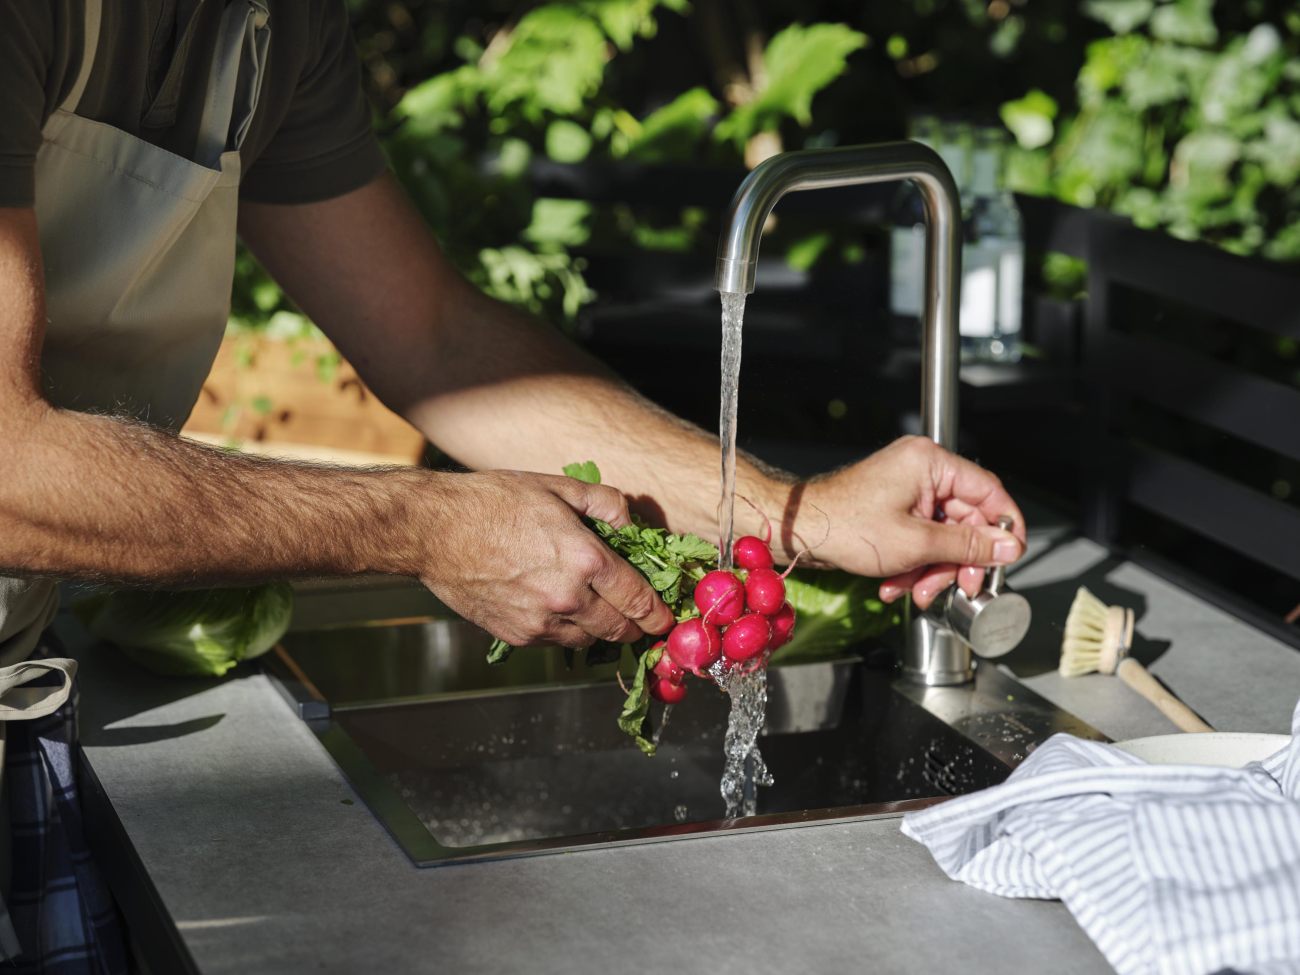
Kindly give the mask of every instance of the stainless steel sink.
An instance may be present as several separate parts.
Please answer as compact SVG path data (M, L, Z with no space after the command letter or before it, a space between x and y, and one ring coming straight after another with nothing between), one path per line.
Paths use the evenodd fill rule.
M373 811L417 865L430 865L890 815L999 782L1040 742L1057 730L1097 739L1104 737L987 664L971 686L926 689L897 679L888 655L871 655L885 666L870 666L861 657L772 668L768 720L759 744L777 783L759 791L759 816L724 820L719 787L728 698L699 681L662 729L658 756L645 758L614 724L622 696L613 676L615 666L566 668L560 650L521 650L505 667L484 664L487 634L457 619L407 619L399 623L292 632L270 659L272 675Z

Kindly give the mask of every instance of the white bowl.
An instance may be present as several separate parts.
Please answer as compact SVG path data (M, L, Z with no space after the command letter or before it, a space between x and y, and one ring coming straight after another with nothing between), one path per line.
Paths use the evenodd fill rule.
M1254 761L1260 761L1288 746L1292 738L1286 735L1225 732L1176 734L1146 737L1115 743L1115 746L1151 764L1176 764L1240 768Z

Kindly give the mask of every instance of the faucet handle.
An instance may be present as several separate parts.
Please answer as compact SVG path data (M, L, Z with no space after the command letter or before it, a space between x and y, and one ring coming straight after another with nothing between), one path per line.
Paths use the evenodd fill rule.
M989 594L996 596L1001 593L1005 586L1006 566L1000 565L995 567L988 573L985 588ZM1014 526L1014 520L1008 515L1000 515L997 519L996 524L999 529L1010 532Z
M1002 656L1016 647L1026 635L1031 621L1031 608L1025 597L1009 589L1006 584L1006 566L996 566L988 572L984 589L973 597L968 597L955 583L930 611L977 654L986 658ZM1009 532L1015 523L1011 517L1004 515L997 518L997 527Z

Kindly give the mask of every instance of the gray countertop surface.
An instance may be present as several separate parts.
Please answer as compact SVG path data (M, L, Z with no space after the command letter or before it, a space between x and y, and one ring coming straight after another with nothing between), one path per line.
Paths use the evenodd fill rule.
M214 682L153 679L106 650L82 642L82 737L87 758L199 968L203 973L360 972L611 972L625 969L712 973L1002 971L1107 972L1107 964L1059 903L999 899L947 880L923 848L900 835L897 819L807 827L432 869L416 869L362 804L315 738L260 673ZM1038 538L1012 581L1036 608L1031 637L1003 663L1035 690L1117 739L1174 731L1162 716L1115 679L1096 675L1064 682L1053 673L1066 607L1081 581L1104 599L1139 609L1137 655L1210 722L1222 730L1285 732L1300 689L1300 654L1137 566L1119 561L1088 542L1052 532Z

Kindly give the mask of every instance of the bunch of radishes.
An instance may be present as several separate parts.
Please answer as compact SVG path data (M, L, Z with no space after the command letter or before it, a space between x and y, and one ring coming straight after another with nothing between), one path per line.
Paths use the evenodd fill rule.
M735 667L749 671L765 665L771 653L792 639L796 614L786 598L784 575L774 570L774 560L768 544L754 535L738 538L733 547L734 572L720 569L706 573L694 587L693 598L699 615L680 621L663 641L654 645L664 649L648 678L651 696L664 703L674 704L686 697L686 674L708 679L708 671L722 658L728 669Z

